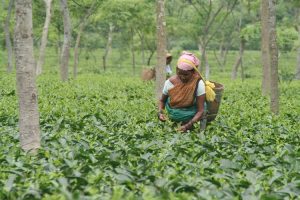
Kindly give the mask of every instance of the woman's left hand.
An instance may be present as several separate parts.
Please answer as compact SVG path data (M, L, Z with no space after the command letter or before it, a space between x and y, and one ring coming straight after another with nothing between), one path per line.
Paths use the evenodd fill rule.
M179 128L177 129L181 132L186 132L187 130L186 126L184 125Z
M192 124L190 123L188 123L184 125L179 128L179 131L184 132L185 132L191 128Z

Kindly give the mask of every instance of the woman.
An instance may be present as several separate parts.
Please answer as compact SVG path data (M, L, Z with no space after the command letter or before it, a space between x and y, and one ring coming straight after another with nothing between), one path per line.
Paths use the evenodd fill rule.
M202 79L195 69L199 66L199 60L194 54L187 52L183 52L178 61L176 70L176 74L167 80L164 85L163 92L162 96L159 102L159 107L158 116L160 121L166 121L166 117L163 111L166 109L168 113L169 118L173 121L177 122L181 122L181 126L179 130L184 132L191 129L194 123L198 122L202 116L204 112L205 96L205 85Z
M171 64L172 60L172 55L169 53L167 53L166 56L166 65L165 69L166 73L166 79L170 78L172 74Z

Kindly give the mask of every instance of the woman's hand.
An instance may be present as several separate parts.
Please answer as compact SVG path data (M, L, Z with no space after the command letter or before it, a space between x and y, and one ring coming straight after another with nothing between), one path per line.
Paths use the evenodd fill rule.
M181 126L178 130L182 132L186 132L186 131L191 129L193 124L190 122L186 124Z
M179 129L178 127L178 131L182 132L186 132L187 130L186 126L185 125L181 126Z
M158 113L158 117L160 121L165 122L166 120L166 116L162 113Z

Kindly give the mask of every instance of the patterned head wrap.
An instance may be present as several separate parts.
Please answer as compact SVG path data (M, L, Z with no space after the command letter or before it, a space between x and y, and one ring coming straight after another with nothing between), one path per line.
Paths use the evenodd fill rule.
M181 55L179 59L178 58L177 66L179 69L184 70L191 70L198 66L200 63L199 59L192 53L184 51Z

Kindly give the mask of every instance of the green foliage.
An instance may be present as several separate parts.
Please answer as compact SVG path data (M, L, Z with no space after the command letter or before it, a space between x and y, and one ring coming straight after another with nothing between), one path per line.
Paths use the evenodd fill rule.
M256 23L254 24L249 24L245 26L246 27L241 30L241 36L239 36L243 38L247 41L251 41L253 39L258 39L260 38L261 30L260 30L261 28L261 24L260 23Z
M154 83L143 83L136 77L129 77L114 73L99 75L85 74L79 75L77 80L72 80L67 83L61 83L57 75L45 74L38 78L40 119L42 134L42 147L36 157L25 155L19 147L17 122L18 118L15 82L15 76L1 73L0 86L0 153L0 199L45 199L50 200L63 199L172 199L177 200L196 199L296 199L300 194L299 185L300 175L299 155L300 103L299 82L281 83L280 116L272 116L269 111L269 99L260 96L260 81L256 79L232 82L219 76L213 78L225 84L225 92L218 118L208 126L204 134L198 132L199 125L191 132L184 134L178 133L175 126L170 122L164 123L158 121L156 117L156 102L153 98Z
M211 34L216 33L208 45L208 49L220 49L220 43L226 43L233 50L239 48L239 38L243 37L247 38L246 49L256 50L260 49L260 33L259 29L260 13L260 1L244 0L238 2L233 11L227 18L222 27L218 27L232 4L233 0L223 1L219 0L209 1L193 1L171 0L165 2L166 11L168 49L176 48L189 49L198 49L199 37L210 37ZM115 26L115 32L113 36L113 46L121 49L129 46L132 41L131 29L134 29L134 43L135 48L142 48L142 44L141 39L143 34L144 40L143 44L147 50L154 51L156 40L155 1L151 0L78 0L76 1L68 1L71 19L72 31L72 46L75 45L76 32L80 23L84 17L88 9L93 5L94 9L82 36L81 45L93 49L105 47L107 38L108 24L111 23ZM295 38L296 37L294 27L298 25L297 17L298 1L294 0L285 1L281 0L277 2L277 10L278 38L280 50L285 51L290 51L294 48ZM63 38L63 22L60 8L59 1L52 1L52 17L49 29L48 46L60 48ZM33 1L33 17L34 37L35 47L39 46L45 18L45 6L43 1ZM7 13L8 0L5 0L1 6L0 23L3 23ZM14 10L13 10L10 27L11 35L13 34L14 20ZM4 33L0 31L1 47L5 48ZM240 17L242 20L242 35L239 34L238 24ZM214 12L215 14L220 6L224 6L216 18L212 17ZM206 20L214 22L206 27ZM209 28L208 33L204 33L207 28ZM213 2L211 8L209 2ZM227 38L230 40L223 40Z
M284 51L291 51L295 46L298 39L298 32L293 28L283 27L279 27L281 28L277 29L278 41L279 48Z

